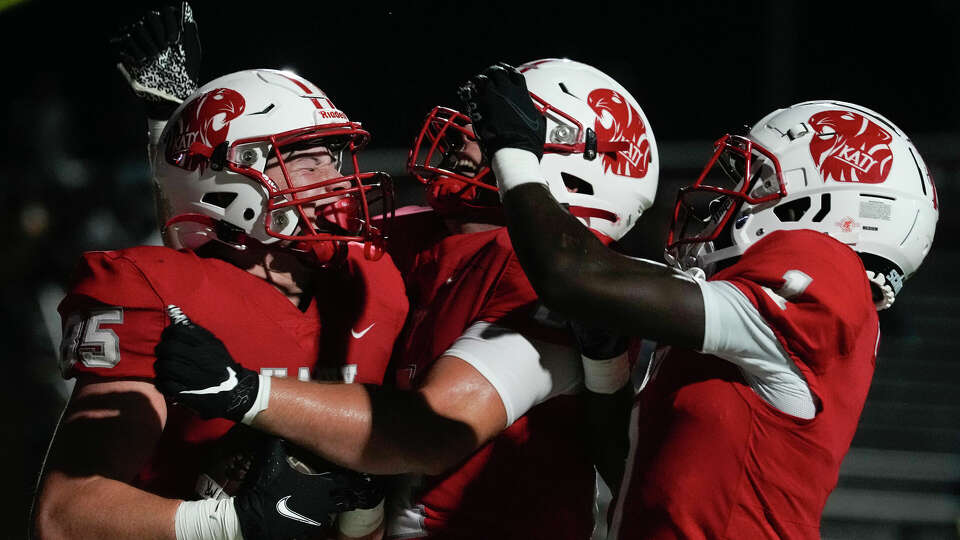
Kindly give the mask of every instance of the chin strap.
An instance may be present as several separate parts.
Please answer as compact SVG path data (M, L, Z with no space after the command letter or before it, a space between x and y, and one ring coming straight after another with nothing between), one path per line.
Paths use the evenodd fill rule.
M874 302L877 312L886 309L892 306L895 300L895 292L893 288L887 281L882 273L866 270L866 274L871 284L871 287L874 291Z

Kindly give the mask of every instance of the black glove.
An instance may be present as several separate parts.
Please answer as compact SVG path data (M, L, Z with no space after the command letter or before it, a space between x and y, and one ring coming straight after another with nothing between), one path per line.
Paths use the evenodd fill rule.
M315 532L322 527L329 527L333 521L332 514L358 509L360 502L376 499L369 507L376 506L383 497L374 477L333 466L319 470L305 462L303 451L281 439L273 438L267 442L259 460L255 463L247 477L249 480L234 498L234 506L243 536L246 540L263 539L288 539Z
M485 156L489 159L501 148L516 148L531 151L540 159L543 153L546 134L546 119L534 105L527 89L524 76L515 68L505 63L500 63L486 69L460 88L459 94L464 103Z
M173 323L162 332L160 342L155 348L156 360L154 367L156 375L155 384L162 393L175 402L188 406L206 419L221 418L240 421L256 400L260 385L259 374L235 362L221 341L206 329L193 323L175 306L167 306Z
M178 2L148 12L133 24L122 28L110 41L116 51L119 62L117 66L137 95L145 104L149 118L157 120L167 120L178 105L196 90L198 86L201 55L199 36L191 7L187 2Z
M620 356L627 351L629 344L629 338L613 333L606 329L592 326L571 320L569 324L576 340L582 356L592 360L606 360Z

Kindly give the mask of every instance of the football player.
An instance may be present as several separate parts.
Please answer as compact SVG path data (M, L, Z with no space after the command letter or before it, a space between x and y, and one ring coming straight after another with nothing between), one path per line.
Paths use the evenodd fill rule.
M715 144L714 155L697 181L679 192L666 257L673 267L625 257L608 250L552 199L550 183L537 166L543 127L532 121L539 109L529 98L521 73L507 65L496 65L475 78L463 89L500 186L511 236L526 273L546 306L614 333L649 336L663 345L650 365L631 420L631 457L616 514L619 538L818 538L822 508L836 483L840 464L850 445L870 384L879 337L877 310L889 307L930 249L938 216L937 193L925 164L907 136L886 118L862 106L836 101L810 101L774 111L755 124L746 135L725 135Z
M393 239L409 243L394 253L406 278L412 309L395 360L399 391L373 391L355 386L306 385L290 379L273 381L270 386L218 390L229 372L256 378L226 350L189 326L171 326L158 349L157 385L164 394L209 416L230 415L228 403L242 403L243 414L254 417L252 426L289 439L345 467L379 474L420 473L401 497L389 535L407 538L589 538L593 527L594 472L578 429L580 412L574 398L547 399L579 390L581 358L569 345L565 328L551 328L516 260L503 226L496 192L464 116L451 110L433 111L411 153L412 171L424 179L434 212L413 213L399 219L422 223L420 229L407 223ZM552 133L539 136L540 151L549 151L545 164L571 197L571 209L608 241L621 237L653 199L657 178L656 145L640 107L622 86L592 67L572 61L548 60L529 63L528 72L542 108L553 120ZM612 394L628 385L625 350L607 356L595 355L601 366L586 382ZM205 367L202 373L194 368L199 358Z
M443 237L419 251L411 272L405 272L413 313L425 313L405 335L398 363L398 384L415 385L429 375L433 359L478 321L490 321L524 335L564 342L564 329L545 329L544 324L563 322L537 306L536 297L518 264L508 239L494 179L476 141L469 118L455 110L437 107L428 115L409 155L409 169L427 187L427 198L434 212L419 215L420 229L442 231L435 222L441 217L448 226ZM593 520L588 504L592 496L594 449L572 425L597 425L583 421L598 401L632 399L625 341L610 351L593 349L584 368L593 368L586 380L588 391L576 397L562 396L532 408L459 466L441 475L413 478L395 504L401 505L391 523L395 534L427 536L546 538L586 538ZM626 89L594 67L562 58L531 61L521 68L540 109L551 124L543 140L543 171L555 178L569 208L606 244L622 238L654 200L658 175L655 139L642 109ZM519 362L479 346L462 357L484 374L493 360ZM626 443L619 459L603 459L597 464L612 487L618 480L626 451ZM490 376L487 384L500 387L500 377ZM522 512L502 513L504 507L524 508ZM397 254L398 265L405 269L404 257ZM496 272L496 288L489 286Z
M60 311L65 325L61 356L64 375L79 379L51 447L36 506L35 526L39 537L236 538L291 537L330 522L330 514L355 508L370 488L368 478L336 469L308 475L274 443L247 489L231 497L196 500L199 496L221 496L221 479L207 475L213 457L231 453L219 447L241 416L205 421L184 408L167 403L152 384L155 347L165 326L183 317L166 306L178 304L217 335L247 365L264 375L309 380L331 371L341 380L380 383L407 308L402 281L388 256L382 256L381 234L369 219L372 200L387 198L389 185L382 175L360 171L357 155L370 136L340 111L316 85L293 73L271 70L248 70L225 75L195 90L177 109L163 131L153 162L160 214L168 247L144 247L84 254ZM148 62L182 51L191 21L188 8L174 13L174 27L161 25L171 12L156 13L151 24L137 26L141 39L164 44L142 58ZM133 61L128 72L145 87L159 82L139 66Z

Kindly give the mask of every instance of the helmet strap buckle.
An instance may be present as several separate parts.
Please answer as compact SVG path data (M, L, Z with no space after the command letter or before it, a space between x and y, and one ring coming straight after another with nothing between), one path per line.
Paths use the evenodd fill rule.
M583 153L584 159L592 161L597 157L597 137L595 132L592 128L587 128L586 131L584 151Z
M209 157L210 168L215 171L222 171L227 161L228 142L223 142L214 148Z

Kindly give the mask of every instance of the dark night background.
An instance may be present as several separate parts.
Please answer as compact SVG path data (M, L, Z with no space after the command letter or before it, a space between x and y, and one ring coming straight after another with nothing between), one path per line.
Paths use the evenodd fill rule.
M691 182L710 154L710 143L726 132L754 122L772 109L807 100L829 98L855 102L883 113L913 138L938 184L942 213L933 250L892 311L881 314L883 332L877 374L853 449L824 517L824 538L930 539L956 538L960 505L960 374L956 350L960 320L955 310L960 294L945 284L960 259L957 242L958 220L951 212L960 184L960 1L872 2L671 2L461 3L275 2L192 2L203 45L202 82L235 70L255 67L290 68L321 86L335 103L374 135L365 164L394 174L402 202L420 202L418 184L403 175L406 148L425 113L435 104L456 105L453 89L480 69L501 59L514 64L545 57L567 57L594 65L622 83L641 102L660 145L661 181L657 203L630 237L636 253L658 259L676 187ZM6 372L0 397L3 415L0 446L7 472L2 537L22 538L39 465L68 390L58 380L54 342L60 337L54 308L73 264L84 250L121 248L151 240L155 226L149 184L143 110L116 70L107 41L110 32L145 8L142 3L0 1L0 41L3 59L0 87L2 214L2 318Z

